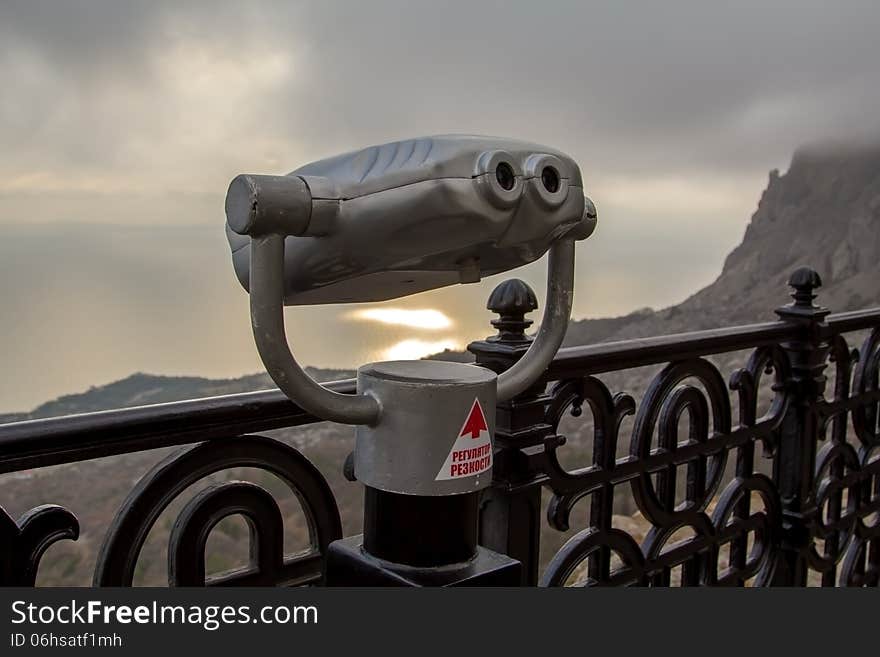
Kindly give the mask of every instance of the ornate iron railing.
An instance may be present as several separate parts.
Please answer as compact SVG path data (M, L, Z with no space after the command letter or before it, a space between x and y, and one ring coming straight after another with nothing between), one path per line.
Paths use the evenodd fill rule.
M813 302L820 278L807 268L792 275L793 302L776 310L778 322L563 349L539 384L497 409L494 481L482 498L479 530L480 544L523 563L522 585L650 585L878 585L880 578L880 309L831 315ZM189 486L213 473L230 468L256 467L277 475L296 494L306 518L309 549L292 556L283 553L281 513L274 497L263 487L242 481L215 483L195 495L180 511L168 539L168 582L173 585L299 585L320 583L326 546L343 535L337 503L324 477L299 451L281 441L250 433L317 422L276 390L0 425L0 474L172 446L186 446L153 467L128 495L102 541L94 577L96 585L130 585L145 538L162 511ZM33 585L42 554L55 541L79 537L78 518L60 505L34 507L15 522L0 507L0 584ZM533 293L523 282L502 282L489 301L498 335L468 346L479 364L502 372L529 348L527 313L537 307ZM209 533L221 518L244 515L250 531L250 566L206 578L205 547ZM577 446L590 460L573 467L566 462L565 415L574 416L588 434ZM564 545L541 558L548 545L544 514L551 529L560 533L581 527ZM650 379L640 399L617 388L632 390L645 378ZM330 384L339 392L354 392L353 380ZM726 382L720 371L741 357ZM849 344L864 335L860 350Z

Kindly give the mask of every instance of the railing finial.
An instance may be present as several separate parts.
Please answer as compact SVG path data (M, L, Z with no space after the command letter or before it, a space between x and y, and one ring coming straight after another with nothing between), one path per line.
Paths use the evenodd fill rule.
M783 319L798 320L809 319L821 321L830 311L813 303L817 295L814 291L822 286L822 279L818 272L809 267L800 267L792 272L787 283L792 289L791 297L794 301L775 310L776 314Z
M819 274L815 270L808 267L802 267L795 270L790 277L788 283L794 290L791 296L794 300L796 306L803 307L812 307L812 302L816 297L814 290L822 286L822 280Z
M500 316L490 322L498 331L498 335L490 339L495 341L508 342L517 342L527 340L525 330L533 324L532 320L524 316L538 308L537 296L529 285L520 279L508 279L496 286L489 297L486 308Z

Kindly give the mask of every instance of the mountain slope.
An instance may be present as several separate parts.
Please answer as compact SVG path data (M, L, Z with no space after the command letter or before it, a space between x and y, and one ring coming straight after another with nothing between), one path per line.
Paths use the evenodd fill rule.
M785 302L786 281L793 270L804 264L816 269L824 280L818 301L836 312L880 305L880 149L879 144L871 146L822 145L803 148L795 153L788 171L782 176L774 169L740 245L729 254L718 279L680 304L657 312L640 311L616 320L618 330L608 333L606 320L572 321L566 341L569 345L704 329L773 318L773 309Z
M126 378L106 385L93 387L84 392L66 395L39 406L30 413L0 416L0 422L21 420L74 414L214 396L270 389L276 386L265 372L232 379L209 379L200 377L166 376L136 373ZM353 370L320 369L307 367L306 371L318 381L327 381L351 378L355 374Z

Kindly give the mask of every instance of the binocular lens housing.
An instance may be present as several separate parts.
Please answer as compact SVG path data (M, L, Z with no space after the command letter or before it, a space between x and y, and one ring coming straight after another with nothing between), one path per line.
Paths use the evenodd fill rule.
M514 171L510 164L506 162L502 162L497 165L496 172L496 178L500 186L507 191L512 190L516 183Z
M555 193L559 190L560 184L560 179L558 171L553 166L547 166L542 169L541 177L542 183L546 190L551 193Z

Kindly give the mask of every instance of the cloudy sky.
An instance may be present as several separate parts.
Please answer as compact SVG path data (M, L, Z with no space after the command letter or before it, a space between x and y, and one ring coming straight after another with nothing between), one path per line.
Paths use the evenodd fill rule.
M257 2L236 3L0 0L0 338L4 349L0 412L27 409L43 400L140 371L232 376L260 368L248 332L245 296L233 279L222 234L222 201L228 181L239 171L281 173L316 158L375 143L432 133L468 132L519 137L559 147L577 158L600 213L600 230L580 248L576 316L600 316L677 302L718 275L725 253L738 242L766 182L768 169L786 167L794 148L808 141L868 139L880 133L880 6L875 2L574 2ZM352 316L349 308L296 309L290 315L296 350L308 364L342 366L388 353L411 354L437 345L459 346L486 333L485 298L497 279L476 286L421 295L384 307L443 311L451 322L411 327ZM542 265L522 275L541 290Z

